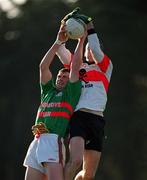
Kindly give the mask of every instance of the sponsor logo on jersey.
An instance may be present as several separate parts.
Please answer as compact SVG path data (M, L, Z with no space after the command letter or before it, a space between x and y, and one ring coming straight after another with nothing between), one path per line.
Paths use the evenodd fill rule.
M93 84L86 84L81 86L83 87L81 88L89 88L93 87Z

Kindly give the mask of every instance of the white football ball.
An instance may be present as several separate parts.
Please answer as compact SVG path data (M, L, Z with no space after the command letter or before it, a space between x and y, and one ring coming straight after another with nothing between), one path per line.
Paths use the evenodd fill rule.
M86 28L84 27L86 27L85 23L81 20L79 19L71 18L67 20L65 24L65 29L69 38L72 39L77 39L81 38L84 34Z

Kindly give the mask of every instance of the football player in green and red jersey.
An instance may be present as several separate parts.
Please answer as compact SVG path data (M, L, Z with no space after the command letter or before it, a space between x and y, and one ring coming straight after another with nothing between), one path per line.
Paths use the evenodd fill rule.
M27 167L25 176L25 180L46 180L44 179L53 180L63 180L63 165L62 140L64 137L71 117L78 102L81 92L81 83L79 79L79 70L81 63L82 58L77 61L74 61L74 57L72 62L70 71L66 68L59 70L55 83L54 83L50 69L50 65L55 56L57 51L63 42L64 42L68 39L63 25L61 25L60 29L57 36L56 40L52 46L45 55L40 64L40 76L41 98L41 103L38 110L35 124L32 128L35 137L30 146L27 153L26 157L24 161L24 166ZM82 50L85 37L78 40L77 47Z

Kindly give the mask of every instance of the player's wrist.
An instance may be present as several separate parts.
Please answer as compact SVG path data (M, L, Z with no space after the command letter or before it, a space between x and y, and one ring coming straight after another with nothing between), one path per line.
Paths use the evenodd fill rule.
M87 30L87 34L89 35L94 34L96 33L94 28L91 28Z
M65 42L58 39L55 41L55 44L61 45L65 43Z
M95 27L94 26L93 21L90 21L87 25L87 29L91 29Z

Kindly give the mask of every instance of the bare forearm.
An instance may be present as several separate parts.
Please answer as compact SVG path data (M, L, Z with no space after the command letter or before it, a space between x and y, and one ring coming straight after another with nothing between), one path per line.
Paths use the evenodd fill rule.
M71 53L65 46L65 44L62 44L57 51L56 55L58 56L62 64L70 64L71 60Z
M43 58L41 62L39 67L40 69L40 82L44 83L45 85L52 77L52 73L51 73L49 68L51 63L52 63L53 60L56 52L59 47L59 45L55 43L52 45L52 46L47 52Z
M83 55L83 43L85 43L81 40L80 39L75 50L73 60L71 65L72 65L73 70L77 71L77 69L79 69L82 63Z
M83 41L80 40L82 39L80 39L77 45L73 58L71 65L70 77L70 81L74 82L78 80L79 78L79 70L82 63L83 53Z
M44 69L45 68L49 68L51 63L53 60L54 56L55 56L58 49L60 45L55 43L52 45L52 46L47 52L43 58L40 64L40 68Z

